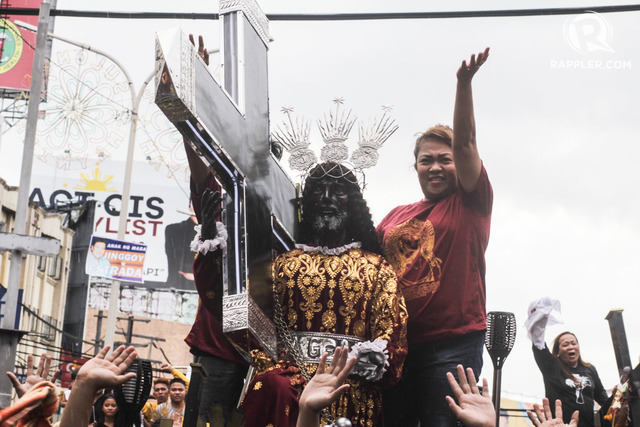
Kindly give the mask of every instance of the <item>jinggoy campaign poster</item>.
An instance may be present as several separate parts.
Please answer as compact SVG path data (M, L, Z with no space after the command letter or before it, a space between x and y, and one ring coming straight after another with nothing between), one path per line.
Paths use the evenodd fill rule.
M137 283L143 283L144 262L146 257L146 245L111 239L93 235L85 264L85 272L87 275Z

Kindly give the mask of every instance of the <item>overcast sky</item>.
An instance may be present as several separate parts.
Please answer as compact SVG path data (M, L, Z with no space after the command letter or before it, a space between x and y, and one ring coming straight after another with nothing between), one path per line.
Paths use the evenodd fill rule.
M561 300L565 324L550 328L547 343L561 330L574 330L580 341L583 358L596 366L607 389L617 382L617 370L606 315L611 308L623 308L632 361L636 364L640 353L640 309L638 302L640 207L635 189L640 179L640 126L640 28L637 24L640 12L587 15L454 19L290 22L270 22L269 89L272 128L282 121L281 106L294 106L296 112L314 120L329 110L333 97L343 97L355 114L364 119L377 115L381 105L391 105L400 128L382 148L378 166L368 172L366 196L377 223L394 206L419 200L422 196L412 164L413 135L437 123L451 123L455 88L455 73L462 60L490 45L490 58L474 78L474 90L478 147L495 191L490 243L487 253L487 310L515 312L519 326L516 344L503 369L503 392L513 397L542 397L544 388L523 326L529 302L544 295ZM203 33L209 48L219 47L219 27L215 22L57 18L55 29L57 34L83 42L112 54L130 71L137 88L154 68L154 32L180 26L187 32ZM466 10L512 8L512 2L435 2L413 1L281 1L271 0L259 2L265 13L314 13ZM80 0L58 0L58 8L76 10L217 12L217 3L191 0L172 2L116 0L96 6ZM3 135L0 154L0 175L14 185L19 181L14 165L20 161L17 130ZM518 8L596 6L582 1L518 2ZM491 382L492 364L487 355L483 373ZM71 49L57 41L53 49Z

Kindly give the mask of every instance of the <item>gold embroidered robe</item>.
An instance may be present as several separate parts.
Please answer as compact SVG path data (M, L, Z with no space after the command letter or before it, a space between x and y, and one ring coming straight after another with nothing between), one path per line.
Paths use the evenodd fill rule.
M353 380L347 380L352 385L329 410L335 419L345 416L351 419L354 426L373 426L382 424L381 387L397 382L401 375L403 362L407 352L406 329L407 314L404 300L398 290L396 277L393 269L381 255L358 249L351 248L337 255L328 255L318 251L293 250L278 256L273 265L274 284L283 312L284 320L292 332L321 332L356 336L365 340L386 339L389 356L389 366L382 380L375 383ZM289 377L288 383L300 393L300 375L291 370L291 364L286 363L262 364L259 373L250 386L246 401L261 401L263 408L268 407L265 399L273 400L274 392L267 385L271 382L262 375L284 374ZM275 413L272 419L268 416L264 425L283 426L287 424ZM280 408L295 423L296 410L290 409L297 401ZM282 406L283 398L276 399ZM310 366L312 374L316 366Z

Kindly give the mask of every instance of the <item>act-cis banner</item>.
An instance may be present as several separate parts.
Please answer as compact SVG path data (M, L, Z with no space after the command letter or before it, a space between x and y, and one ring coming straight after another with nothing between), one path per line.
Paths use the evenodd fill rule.
M180 174L180 179L169 177L161 170L156 170L147 162L135 162L133 168L127 226L124 239L147 246L143 276L144 282L141 286L157 289L173 289L195 291L192 270L194 255L190 250L190 244L196 234L194 227L197 222L196 217L184 214L190 212L188 178ZM93 227L91 232L78 231L74 238L77 245L89 245L89 234L117 239L122 195L117 190L124 187L120 180L124 175L124 162L105 160L97 166L93 162L85 169L68 171L47 163L36 157L33 168L39 172L32 177L33 189L29 200L48 210L56 210L56 206L88 206L87 215L78 220L93 218ZM94 205L88 202L95 199Z
M146 257L147 246L142 244L132 243L93 235L85 264L85 272L87 275L137 283L143 283L144 262Z

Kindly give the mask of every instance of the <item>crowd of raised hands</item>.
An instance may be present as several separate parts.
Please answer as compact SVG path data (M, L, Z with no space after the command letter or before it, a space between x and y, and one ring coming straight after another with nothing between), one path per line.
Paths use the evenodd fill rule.
M70 396L62 416L60 427L73 427L89 425L92 406L96 395L102 389L115 387L134 377L135 373L125 373L137 357L134 347L119 346L109 355L110 346L101 349L97 356L86 363L79 370ZM357 359L348 357L348 348L336 348L331 362L327 365L328 354L323 354L316 373L305 388L300 398L297 427L318 427L320 420L321 411L339 398L350 386L345 382L354 366ZM447 373L447 378L452 390L453 397L447 397L448 404L455 416L467 427L496 427L496 412L489 395L487 380L483 378L482 387L479 387L472 370L457 366L458 379L451 373ZM27 393L44 382L55 382L59 374L57 369L49 379L51 367L51 357L42 353L38 365L34 366L34 356L27 357L27 376L23 384L13 373L7 373L19 398L26 398ZM533 411L526 412L535 427L565 426L562 420L562 406L560 401L555 401L555 418L552 413L549 401L545 397L541 406L535 403ZM569 427L578 427L578 410L572 416Z
M79 369L73 389L67 403L59 427L68 427L89 426L91 411L97 393L106 388L112 388L123 383L129 379L135 377L135 373L124 373L138 356L133 347L120 346L108 355L110 347L106 345L96 357L88 361ZM14 373L6 372L19 399L12 407L0 410L0 423L18 421L16 417L22 420L43 416L42 406L46 405L53 410L43 412L49 416L55 411L57 396L53 384L57 379L60 373L57 369L49 379L52 358L43 353L37 366L34 366L34 358L30 354L27 358L27 366L25 383L21 383ZM46 395L38 391L41 389L52 394L54 399L53 404L47 404Z
M323 355L316 374L306 386L300 398L299 407L299 413L297 427L318 427L322 409L337 400L340 395L350 387L345 382L356 361L354 357L348 360L348 348L336 348L331 364L326 368L327 353ZM447 378L455 398L447 396L447 400L452 413L467 427L496 427L496 412L489 394L487 380L483 379L482 388L478 387L474 373L470 368L465 371L462 365L457 365L458 381L452 373L447 373ZM534 404L534 411L526 411L534 426L539 427L565 426L562 416L562 406L559 400L555 403L555 418L552 414L548 399L544 398L542 405ZM578 427L578 411L575 411L568 427Z

